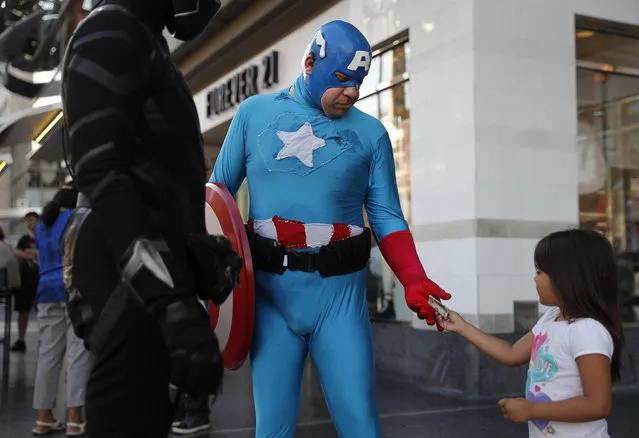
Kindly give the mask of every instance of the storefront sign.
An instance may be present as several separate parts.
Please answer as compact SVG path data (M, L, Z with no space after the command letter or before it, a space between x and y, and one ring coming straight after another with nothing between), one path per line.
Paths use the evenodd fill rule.
M261 66L255 64L247 66L220 85L214 88L207 93L207 108L206 112L207 118L220 114L239 104L247 98L260 92L269 89L274 85L279 83L279 62L278 51L273 51L262 59Z

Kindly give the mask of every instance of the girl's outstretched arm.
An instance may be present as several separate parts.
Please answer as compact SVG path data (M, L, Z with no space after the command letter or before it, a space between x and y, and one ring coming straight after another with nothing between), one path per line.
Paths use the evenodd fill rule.
M530 360L534 337L532 330L517 341L514 345L508 342L488 334L471 324L467 322L456 312L450 311L448 320L443 320L438 314L437 319L437 324L445 330L458 333L478 348L485 354L503 364L509 366L519 366L528 363Z

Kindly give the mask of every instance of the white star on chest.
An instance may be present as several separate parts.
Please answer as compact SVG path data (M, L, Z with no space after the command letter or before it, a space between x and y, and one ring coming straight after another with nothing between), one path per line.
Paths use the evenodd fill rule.
M293 132L281 131L277 131L277 135L284 144L282 148L278 153L276 159L281 160L288 157L297 157L306 167L313 167L313 151L325 146L326 142L322 139L314 136L311 123L307 122L297 130Z

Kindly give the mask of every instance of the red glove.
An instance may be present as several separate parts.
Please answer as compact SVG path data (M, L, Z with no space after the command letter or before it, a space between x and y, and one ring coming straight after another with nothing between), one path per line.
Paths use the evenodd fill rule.
M417 314L420 319L426 319L427 324L432 325L436 324L436 313L433 307L429 305L428 300L430 295L441 300L447 300L451 298L450 294L441 289L438 285L428 278L418 256L412 235L409 231L398 231L385 236L379 243L380 250L386 261L405 289L405 297L408 307Z

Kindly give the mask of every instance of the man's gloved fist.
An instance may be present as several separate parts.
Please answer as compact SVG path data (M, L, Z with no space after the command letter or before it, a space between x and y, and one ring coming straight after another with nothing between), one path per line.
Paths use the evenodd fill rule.
M210 300L219 307L228 297L240 280L240 272L244 262L234 250L229 239L224 236L191 234L188 244L191 265L196 275L197 282L196 287L198 296L203 300Z
M223 361L216 335L210 327L208 315L201 304L194 298L169 303L163 315L158 319L163 333L167 348L173 364L171 383L179 388L182 392L196 397L203 394L217 394L221 388L224 370Z
M425 319L428 325L433 325L436 323L436 313L434 308L428 302L430 296L443 300L447 300L451 298L450 294L446 292L430 279L427 278L417 282L411 282L406 285L405 290L405 296L408 307L417 314L420 319Z

